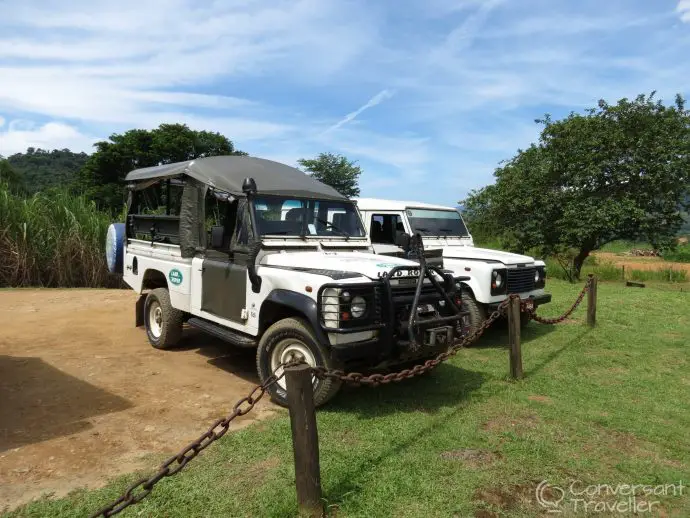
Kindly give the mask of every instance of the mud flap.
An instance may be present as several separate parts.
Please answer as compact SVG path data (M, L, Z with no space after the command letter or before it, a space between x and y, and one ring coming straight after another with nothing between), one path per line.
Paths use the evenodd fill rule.
M141 294L135 305L135 327L139 327L143 326L145 322L144 317L146 294Z

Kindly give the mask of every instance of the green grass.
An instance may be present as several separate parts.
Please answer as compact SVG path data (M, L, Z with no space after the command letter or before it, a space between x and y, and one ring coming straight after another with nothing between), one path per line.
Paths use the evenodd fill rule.
M534 488L543 479L564 487L574 478L586 484L659 484L690 480L690 319L687 314L689 293L623 287L619 284L599 284L598 323L594 330L584 326L584 306L566 323L553 327L532 323L523 332L522 350L525 378L518 382L509 381L506 325L492 328L478 346L464 350L431 375L375 389L347 389L318 413L323 494L331 516L345 517L490 516L543 516L543 509L535 503ZM278 417L231 434L206 450L179 475L161 482L147 499L122 514L127 517L295 516L296 512L290 429L286 412L281 411ZM117 496L136 475L116 480L102 490L77 492L60 500L41 500L6 515L12 517L82 517ZM549 287L555 301L538 312L546 317L561 313L574 299L581 286L552 280ZM690 516L690 496L686 487L684 496L659 497L666 516ZM152 470L161 459L150 458ZM200 433L209 423L199 423Z

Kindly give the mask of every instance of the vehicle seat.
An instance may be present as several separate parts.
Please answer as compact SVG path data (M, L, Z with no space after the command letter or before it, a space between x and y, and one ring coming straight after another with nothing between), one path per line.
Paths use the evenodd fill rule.
M376 220L372 222L371 229L371 240L374 242L382 242L384 237L382 223Z
M342 213L335 213L333 216L333 225L339 229L346 232L350 234L354 233L356 226L354 222L354 214Z
M286 221L290 221L301 222L302 218L303 210L302 208L294 208L287 211L285 218Z

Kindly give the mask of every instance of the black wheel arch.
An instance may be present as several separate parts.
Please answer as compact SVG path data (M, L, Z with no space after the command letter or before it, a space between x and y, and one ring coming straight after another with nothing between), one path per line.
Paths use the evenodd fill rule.
M152 290L158 288L168 288L168 284L166 276L160 270L150 268L145 271L142 282L142 290Z
M330 348L330 342L327 335L320 325L316 301L306 295L289 290L283 289L273 289L264 300L261 306L259 316L259 330L261 335L274 323L285 318L296 317L304 318L308 322L312 328L315 336L323 345Z

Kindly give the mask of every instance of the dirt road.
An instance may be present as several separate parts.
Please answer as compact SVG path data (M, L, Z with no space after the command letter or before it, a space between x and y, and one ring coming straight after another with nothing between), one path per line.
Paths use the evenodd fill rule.
M133 311L136 295L128 290L0 290L0 509L12 508L48 492L60 496L78 487L97 487L116 475L157 465L149 454L173 453L204 431L215 418L226 414L234 401L245 395L257 381L252 350L238 350L192 330L187 330L180 348L173 351L158 351L151 347L142 328L135 328ZM265 399L252 414L235 421L235 429L273 413L276 408Z

